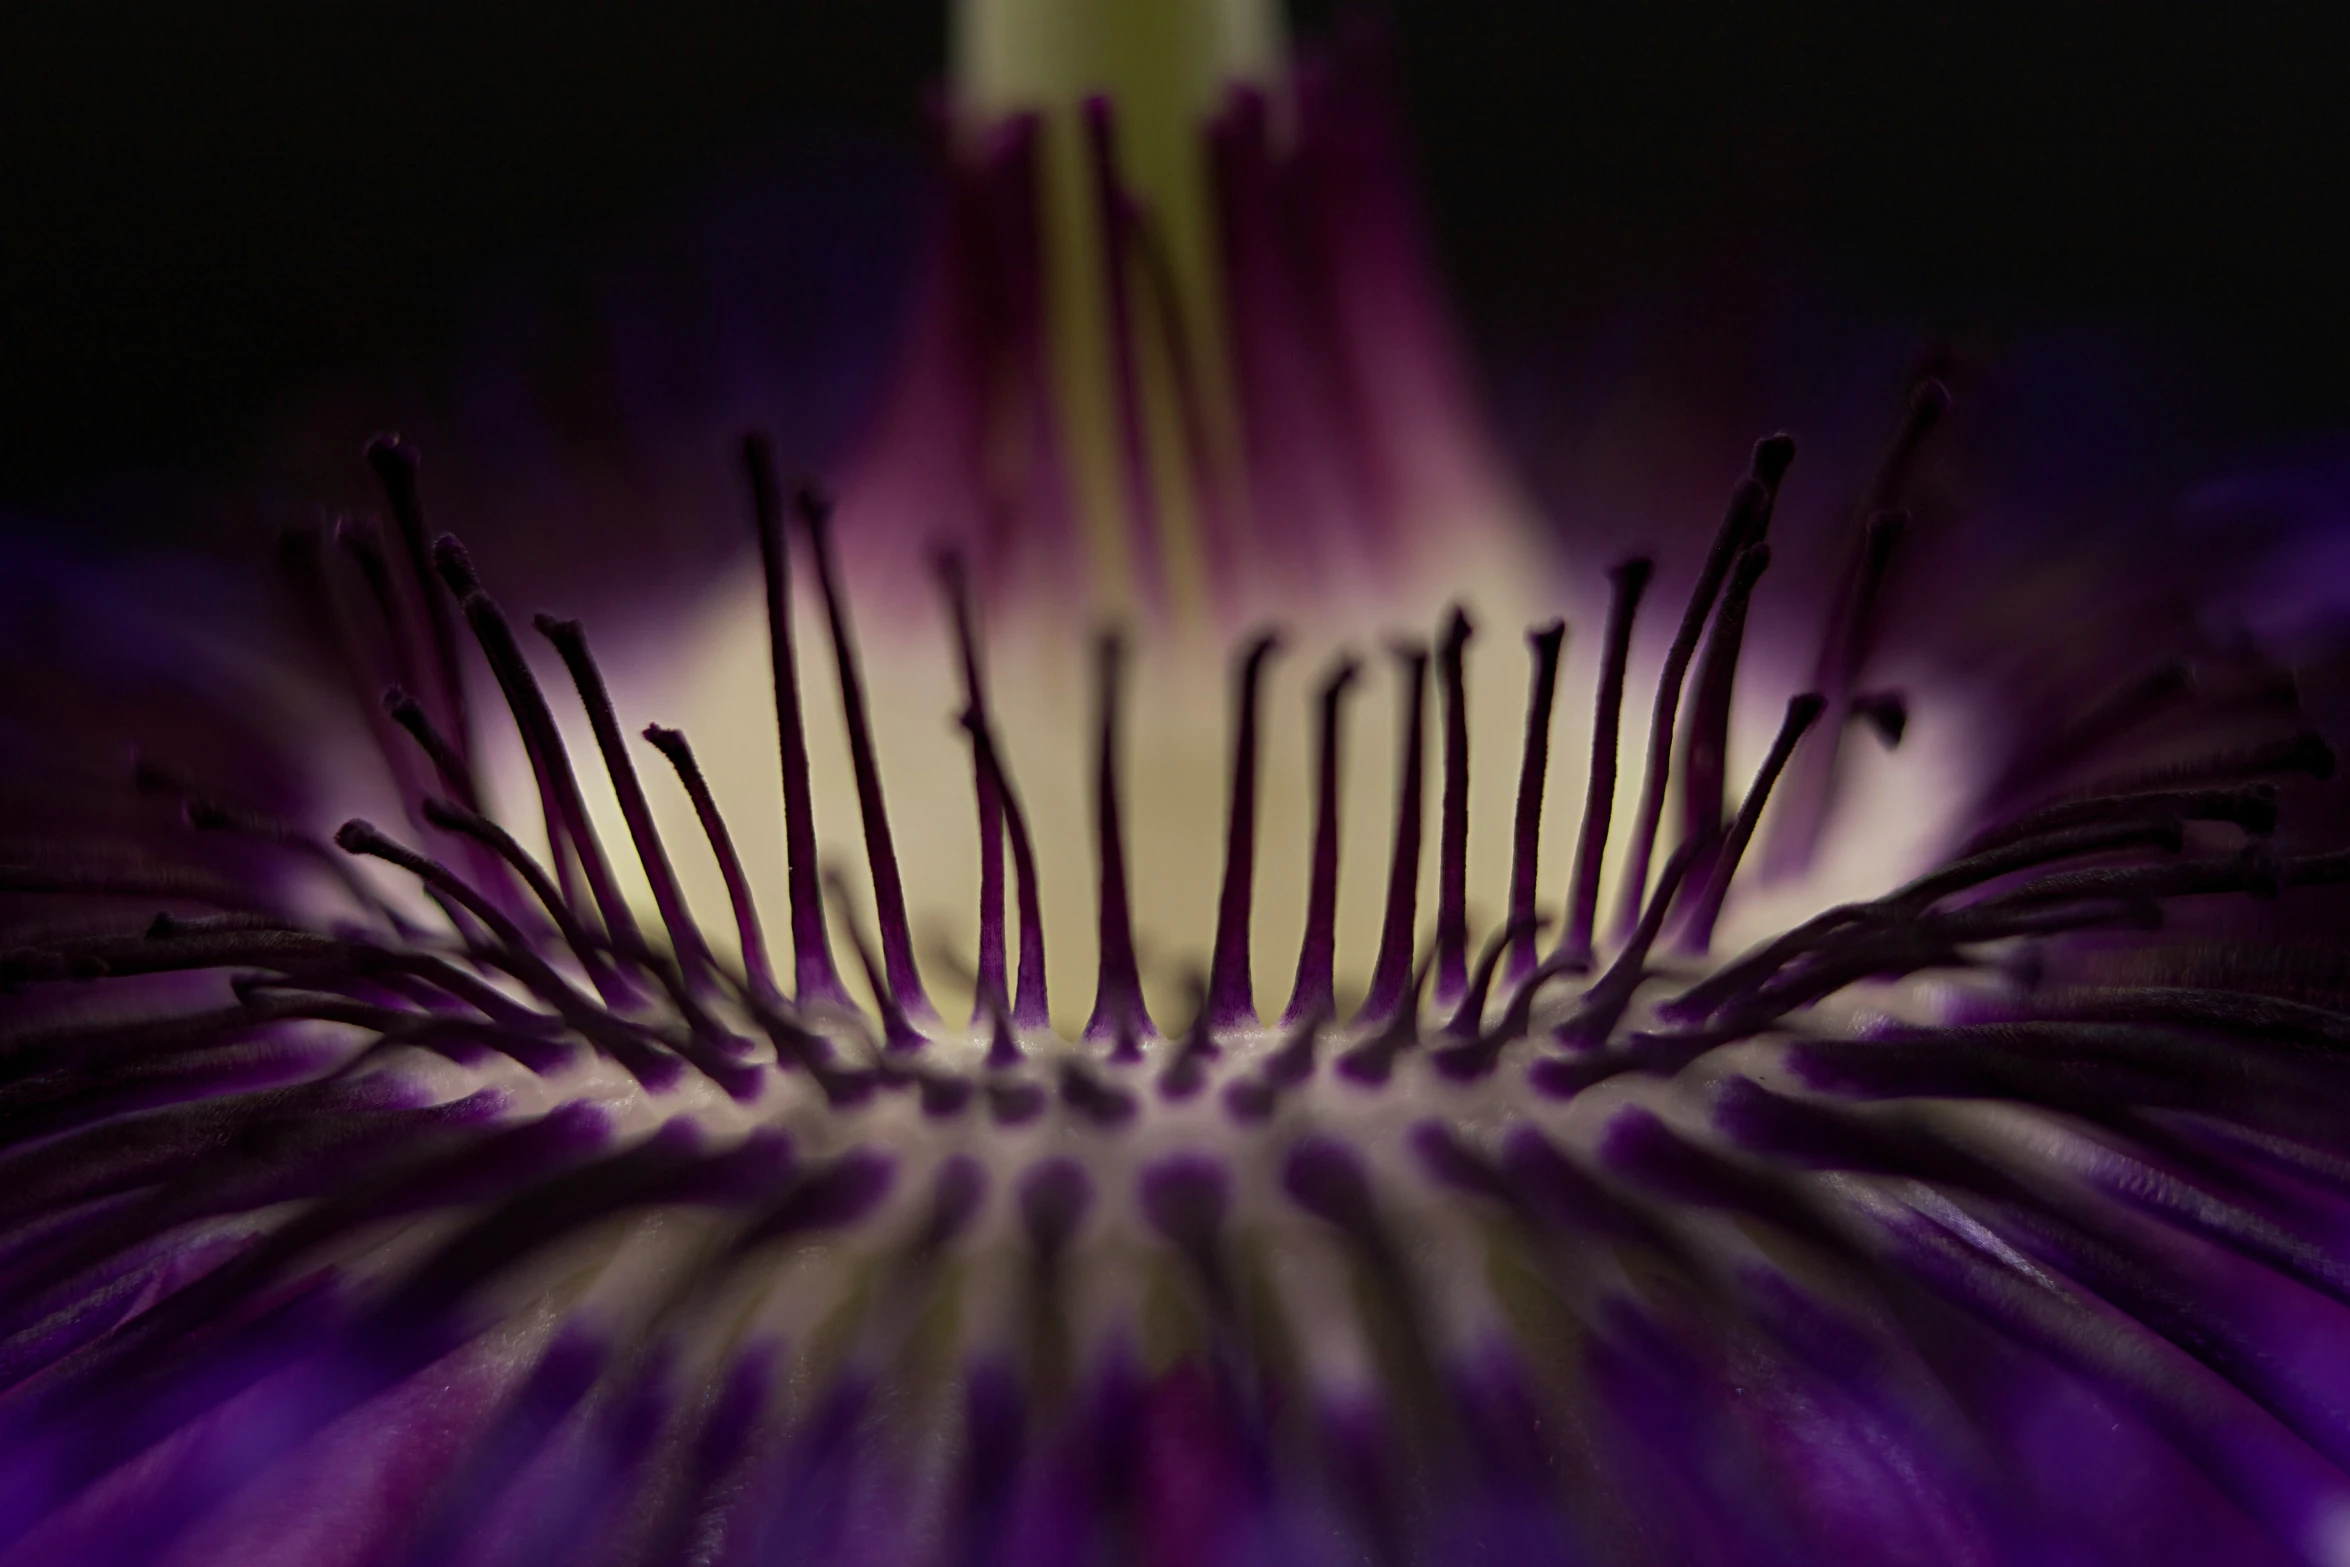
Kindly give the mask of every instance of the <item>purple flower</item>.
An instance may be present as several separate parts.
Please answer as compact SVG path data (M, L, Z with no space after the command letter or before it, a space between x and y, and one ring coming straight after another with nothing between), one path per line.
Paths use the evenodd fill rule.
M54 585L21 607L87 638L11 670L13 863L0 870L0 1563L2321 1562L2350 1561L2350 1198L2341 1053L2350 1043L2332 754L2300 712L2335 700L2326 642L2295 626L2297 663L2194 616L2258 576L2213 568L2181 599L2095 596L2131 560L1973 568L1982 598L1933 604L1916 577L1964 585L1933 445L1951 394L1922 378L1834 532L1838 571L1771 606L1774 524L1806 478L1789 436L1755 442L1708 539L1596 562L1530 528L1477 419L1427 273L1369 55L1284 67L1266 38L1226 37L1157 111L1022 82L977 5L935 275L896 397L832 501L784 486L764 437L741 451L759 570L609 674L578 621L510 617L459 542L430 530L412 448L372 443L386 518L288 542L311 667L290 669L182 623L165 598Z

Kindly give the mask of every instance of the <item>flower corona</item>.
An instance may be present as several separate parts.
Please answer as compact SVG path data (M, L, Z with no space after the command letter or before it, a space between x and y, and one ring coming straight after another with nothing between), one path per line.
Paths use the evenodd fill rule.
M280 731L329 806L286 811L148 748L120 786L170 830L38 836L0 883L0 1564L338 1564L1779 1563L2350 1562L2350 962L2273 939L2350 875L2292 673L2242 637L2112 650L2105 694L2061 710L1883 669L1889 584L1910 542L1912 478L1951 394L1921 378L1840 540L1842 574L1805 618L1806 684L1761 627L1794 440L1758 440L1703 548L1564 564L1513 521L1422 273L1376 97L1344 72L1287 74L1259 7L1224 5L1163 114L1201 137L1180 147L1019 54L1011 0L970 7L940 265L899 395L833 502L744 438L749 615L663 624L672 651L723 649L763 692L684 654L656 680L609 675L579 620L511 620L461 543L428 527L415 449L371 443L386 522L296 531L284 554L319 662L368 733L372 761L330 766L325 724ZM1349 717L1366 697L1393 704L1391 809L1373 819ZM750 816L735 760L753 752L779 803ZM645 689L694 705L691 722L640 727ZM1348 821L1376 830L1378 875L1350 862ZM935 743L910 765L885 740L901 722ZM1175 909L1166 866L1214 893ZM971 919L932 927L942 885Z

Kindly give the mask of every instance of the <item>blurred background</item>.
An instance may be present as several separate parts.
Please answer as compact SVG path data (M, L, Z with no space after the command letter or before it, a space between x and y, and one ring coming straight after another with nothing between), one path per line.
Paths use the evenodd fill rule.
M327 488L365 430L419 407L455 409L469 428L633 428L629 407L563 405L608 382L685 409L722 404L729 356L787 355L805 371L767 394L794 460L822 463L881 381L926 209L929 118L948 50L942 0L775 0L759 5L214 0L202 5L10 0L0 15L0 507L10 525L215 542L242 536L253 496ZM2219 446L2286 440L2350 424L2350 132L2338 74L2350 51L2350 7L2121 7L2070 0L1946 7L1857 5L1765 19L1753 7L1596 5L1563 0L1388 0L1398 91L1440 259L1505 427L1545 400L1572 353L1615 336L1704 375L1711 344L1742 365L1797 354L1811 304L1994 353L2004 341L2082 333L2130 343L2159 397ZM1309 37L1348 7L1298 0L1294 23Z

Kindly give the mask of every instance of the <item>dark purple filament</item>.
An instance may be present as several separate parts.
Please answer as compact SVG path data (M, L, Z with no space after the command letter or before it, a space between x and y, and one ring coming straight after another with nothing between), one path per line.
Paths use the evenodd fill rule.
M1555 621L1527 633L1532 662L1523 751L1516 798L1508 920L1510 926L1524 935L1509 948L1506 975L1513 981L1523 978L1538 962L1534 922L1542 808L1547 772L1550 727L1565 632L1564 623Z
M1111 631L1096 639L1096 765L1094 773L1099 959L1096 1001L1084 1035L1090 1041L1112 1043L1114 1059L1128 1057L1152 1027L1144 1008L1128 898L1124 836L1120 817L1119 744L1124 656L1123 639Z
M975 749L973 786L978 819L980 859L979 924L974 1022L985 1020L988 996L1006 994L1005 885L1002 796L992 770ZM945 550L935 562L951 615L961 666L965 706L973 721L983 728L987 722L986 690L967 570L960 554Z
M1677 718L1685 678L1702 633L1738 554L1766 530L1774 495L1773 482L1764 475L1784 471L1767 442L1756 449L1754 471L1737 485L1690 596L1657 682L1642 793L1627 854L1619 927L1626 937L1638 923L1646 903L1650 859L1663 812Z
M1467 870L1469 762L1465 652L1474 631L1466 614L1457 606L1449 613L1437 654L1439 690L1444 720L1443 791L1440 807L1439 882L1433 997L1439 1007L1457 1003L1467 983Z
M1643 557L1617 565L1610 573L1611 597L1600 682L1594 708L1590 770L1567 919L1558 954L1568 962L1588 968L1592 957L1601 880L1610 833L1618 763L1618 736L1632 629L1654 566Z
M1412 961L1423 821L1425 688L1429 657L1426 647L1412 643L1393 650L1399 673L1400 709L1398 778L1392 851L1381 937L1367 991L1354 1019L1358 1025L1377 1027L1398 1016L1406 1002Z
M1358 675L1360 667L1351 659L1342 659L1322 683L1318 700L1316 784L1316 806L1306 919L1291 998L1283 1013L1283 1026L1294 1026L1309 1018L1328 1015L1333 1007L1335 944L1343 744L1342 725L1344 701Z
M1279 649L1279 637L1267 632L1253 639L1242 654L1235 678L1233 769L1227 816L1226 852L1219 895L1212 964L1204 1006L1207 1020L1220 1029L1253 1024L1257 1022L1250 968L1250 913L1253 899L1258 771L1257 742L1259 698L1265 661Z
M782 496L771 447L763 435L746 436L743 450L762 565L781 758L789 906L795 965L795 998L803 1005L819 1002L848 1005L827 941L816 858L808 760L799 699L792 618L790 561L784 525Z
M750 883L725 822L684 734L655 724L647 726L643 737L670 761L690 799L722 875L737 924L740 953L747 978L757 994L770 1005L781 998L768 955Z
M1508 913L1468 962L1465 613L1435 651L1446 753L1433 930L1417 924L1430 653L1400 648L1397 815L1371 992L1353 1019L1332 1020L1343 700L1357 671L1333 669L1320 690L1309 913L1288 1017L1258 1038L1249 952L1263 666L1259 637L1233 666L1230 788L1214 949L1181 1037L1159 1039L1142 1007L1121 815L1122 643L1099 645L1092 772L1102 954L1091 1036L1105 1053L1073 1054L1047 1036L1041 908L1029 826L992 728L970 601L948 568L982 846L981 948L970 1052L935 1046L842 874L817 868L790 650L788 563L773 473L752 455L777 659L798 994L780 994L728 829L682 735L650 729L692 801L735 912L739 979L691 924L607 690L575 626L540 618L577 685L675 957L650 948L607 897L613 881L542 695L504 621L453 544L412 592L384 541L349 530L341 568L382 611L321 626L386 729L405 731L405 808L466 853L443 860L352 820L335 836L349 854L393 866L449 916L446 931L397 915L363 876L328 929L209 868L225 836L314 859L318 844L286 822L143 761L137 786L170 819L207 836L188 860L0 866L0 897L83 900L0 954L0 986L207 978L209 999L182 1013L33 1012L0 1032L0 1540L13 1543L189 1421L251 1397L268 1415L184 1446L125 1519L117 1560L162 1560L216 1497L365 1402L445 1362L557 1251L606 1225L692 1209L715 1240L625 1338L577 1320L488 1416L387 1560L460 1553L511 1512L514 1549L700 1551L703 1518L736 1508L727 1550L850 1552L855 1497L891 1496L870 1434L906 1352L937 1341L925 1311L996 1203L1007 1228L1009 1330L956 1366L951 1550L976 1563L1036 1542L1038 1498L1113 1554L1196 1513L1261 1527L1302 1451L1344 1554L1444 1561L1455 1534L1616 1559L1607 1507L1660 1504L1636 1521L1658 1559L1836 1560L1874 1550L1887 1515L1817 1522L1774 1504L1821 1460L1790 1433L1898 1455L1937 1528L1995 1519L2036 1540L2041 1519L1942 1446L2011 1429L1982 1412L2012 1394L2293 1547L2341 1489L2350 1441L2300 1374L2296 1316L2241 1297L2275 1272L2329 1311L2350 1296L2308 1197L2341 1184L2342 966L2324 949L2240 953L2208 938L2264 903L2350 882L2350 851L2307 853L2302 776L2324 777L2333 751L2257 702L2169 678L2135 687L2116 732L2134 743L2121 775L2092 714L1952 860L1711 967L1697 967L1767 811L1820 746L1821 723L1871 713L1890 735L1909 699L1806 693L1727 822L1723 750L1769 494L1790 454L1768 441L1733 549L1659 689L1660 732L1680 750L1679 834L1601 972L1594 919L1641 561L1619 569L1596 689L1592 782L1561 949L1534 962L1539 818L1564 627L1532 631ZM704 1318L729 1323L788 1247L850 1230L871 1275L827 1329L840 1369L809 1400L782 1400L780 1352L754 1344L705 1381L681 1380ZM1605 1439L1562 1458L1557 1393L1522 1374L1518 1345L1461 1355L1442 1329L1475 1278L1442 1276L1421 1257L1412 1168L1496 1267L1524 1273L1508 1312L1566 1324L1576 1353L1572 1412ZM548 816L550 865L481 810L466 746L445 729L428 604L462 604L527 748ZM1380 1368L1352 1404L1298 1379L1257 1251L1266 1187L1333 1246L1351 1284L1350 1328ZM493 1053L557 1092L587 1051L617 1062L642 1088L623 1132L601 1109L518 1110L503 1086L420 1108L378 1070L405 1049L473 1068ZM1969 967L2013 977L1936 1023L1848 1037L1805 1007L1864 981ZM1138 1239L1170 1370L1119 1361L1089 1328L1094 1225L1120 1265ZM880 784L840 586L812 536L859 765L869 875L895 886ZM1995 1100L2089 1129L2097 1156L2055 1180L1950 1103ZM758 1107L773 1078L800 1096L747 1136L668 1110L695 1075ZM877 1002L861 1020L828 1009L839 996L802 876L833 901ZM1514 1117L1524 1085L1546 1096L1623 1088L1587 1145ZM1866 649L1894 528L1882 515L1838 615L1840 646ZM858 1144L870 1106L914 1107L933 1131L904 1161ZM1710 1053L1743 1040L1785 1064L1768 1086ZM1018 996L1007 998L1005 897L1017 885ZM406 1219L378 1274L339 1272ZM2168 751L2140 747L2158 721L2196 716ZM571 1502L548 1508L531 1476L552 1469ZM1906 1399L1903 1367L1922 1368L1927 1405Z
M912 1018L929 1022L934 1016L914 960L913 945L865 697L860 663L844 597L840 590L831 545L829 500L804 487L796 495L796 508L810 539L832 641L874 895L888 982L895 1001Z

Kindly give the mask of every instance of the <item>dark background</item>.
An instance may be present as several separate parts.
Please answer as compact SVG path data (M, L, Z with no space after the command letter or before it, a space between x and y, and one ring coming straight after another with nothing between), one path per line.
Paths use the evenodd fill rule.
M126 4L97 0L8 0L0 35L0 511L38 517L129 471L224 476L253 460L257 431L323 378L398 377L453 353L492 281L563 275L655 229L673 199L721 169L819 144L918 191L925 136L921 97L944 63L943 0L778 0L724 7L628 0ZM1625 293L1720 269L1726 256L1791 253L1897 310L1994 334L2084 323L2178 340L2224 364L2245 419L2282 433L2350 426L2350 6L1872 5L1796 20L1557 0L1402 0L1390 6L1405 111L1445 267L1482 348L1575 330ZM1308 31L1342 7L1303 5Z

